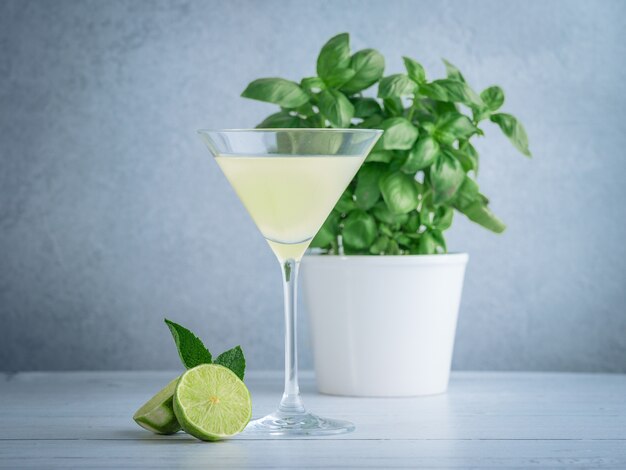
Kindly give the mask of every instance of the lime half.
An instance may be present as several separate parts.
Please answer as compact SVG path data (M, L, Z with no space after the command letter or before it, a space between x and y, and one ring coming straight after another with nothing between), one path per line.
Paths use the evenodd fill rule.
M183 430L199 439L213 441L218 440L232 436L242 431L250 420L252 411L250 392L242 381L230 370L220 365L214 364L202 364L187 371L180 377L174 396L174 412Z
M179 379L178 377L173 380L146 403L134 414L133 418L141 427L158 434L172 434L178 432L181 428L177 420L173 410L173 396Z

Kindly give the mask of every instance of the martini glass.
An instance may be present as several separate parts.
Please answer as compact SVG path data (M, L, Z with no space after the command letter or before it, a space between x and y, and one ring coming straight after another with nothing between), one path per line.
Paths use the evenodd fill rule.
M246 434L279 435L286 436L338 434L353 431L355 425L346 421L319 417L306 411L300 398L298 382L296 325L297 281L300 260L317 232L356 173L382 132L378 130L352 129L256 129L252 130L199 130L200 135L276 256L281 266L284 292L285 334L285 375L284 392L278 408L274 413L251 422L246 429Z

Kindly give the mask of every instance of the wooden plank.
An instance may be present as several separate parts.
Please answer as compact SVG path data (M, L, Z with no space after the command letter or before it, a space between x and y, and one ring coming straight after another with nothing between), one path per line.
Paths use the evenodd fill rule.
M26 468L145 468L184 469L201 468L274 468L283 469L306 468L473 468L626 468L626 446L624 441L532 441L424 440L412 441L320 440L228 441L217 443L204 443L190 439L172 441L164 439L159 442L155 440L129 441L0 441L0 467L13 469Z
M356 422L357 432L332 438L282 440L260 440L243 434L232 440L216 444L202 443L182 433L168 437L154 436L132 423L131 415L149 396L175 376L176 372L73 372L69 373L23 373L0 376L0 468L143 468L216 468L263 467L292 468L296 465L309 468L336 467L349 468L426 466L455 468L468 467L626 467L626 376L603 374L481 373L464 372L454 373L448 394L421 398L375 399L324 396L316 393L311 372L303 374L302 386L306 405L315 412ZM281 395L281 374L272 372L251 374L246 380L252 392L255 416L272 411Z

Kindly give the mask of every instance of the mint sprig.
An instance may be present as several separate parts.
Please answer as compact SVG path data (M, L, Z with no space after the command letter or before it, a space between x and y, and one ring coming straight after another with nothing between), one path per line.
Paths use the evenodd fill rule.
M242 350L240 346L236 346L236 347L224 352L217 357L213 363L218 364L228 368L232 371L243 381L244 376L246 363L244 355Z
M245 367L246 364L244 355L240 345L221 353L214 361L210 352L196 335L188 329L166 318L164 320L170 331L175 342L182 364L187 370L202 364L218 364L228 368L232 371L242 380L244 379Z

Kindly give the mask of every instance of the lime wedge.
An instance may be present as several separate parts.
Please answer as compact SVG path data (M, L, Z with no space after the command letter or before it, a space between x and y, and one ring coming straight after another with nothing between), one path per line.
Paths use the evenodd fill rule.
M213 441L232 436L242 431L250 420L252 411L250 392L242 381L230 370L220 365L214 364L202 364L187 371L180 377L174 396L174 412L183 430L199 439Z
M179 378L177 377L161 390L146 403L138 409L133 418L140 426L152 432L159 434L172 434L178 432L181 428L177 420L173 410L173 397Z

